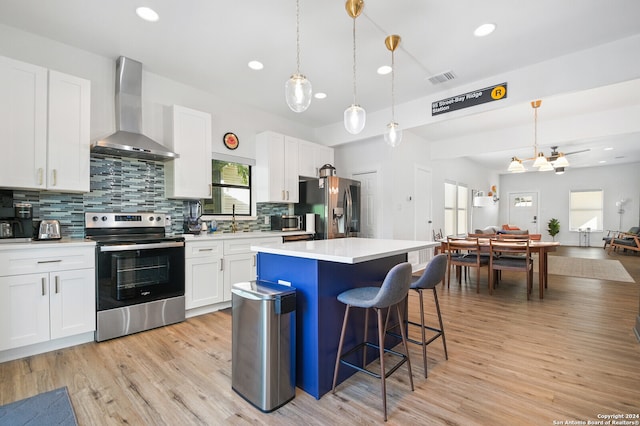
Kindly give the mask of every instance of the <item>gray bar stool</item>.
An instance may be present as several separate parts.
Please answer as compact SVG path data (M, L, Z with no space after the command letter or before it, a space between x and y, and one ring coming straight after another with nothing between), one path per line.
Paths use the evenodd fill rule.
M412 268L408 261L394 266L389 270L383 282L381 287L365 287L348 290L341 293L337 297L340 302L345 303L346 307L339 344L334 372L332 393L335 393L337 379L340 364L344 364L374 377L381 379L381 386L384 414L384 420L387 421L386 387L386 379L403 364L407 363L412 392L414 390L405 329L401 326L401 336L405 354L384 347L385 331L387 327L390 312L394 306L400 324L402 321L399 305L407 297L411 281ZM364 341L343 354L342 350L351 307L365 308L365 324ZM367 329L369 308L377 312L378 345L367 341ZM379 349L380 375L366 368L366 347L371 347ZM344 358L363 347L363 363L362 367L349 362ZM385 369L384 353L389 353L401 358L387 373ZM383 324L383 311L388 308L385 321Z
M445 358L448 360L448 356L444 328L436 290L437 284L442 281L447 270L448 259L446 254L438 254L427 265L422 275L413 281L409 288L419 293L420 317L420 323L413 322L407 320L408 324L419 327L421 332L421 341L410 338L406 338L410 342L422 346L424 370L424 376L427 377L427 361L426 346L441 336L443 342ZM433 290L435 306L439 322L439 328L432 327L425 324L423 297L423 290ZM426 329L436 333L430 339L426 340ZM397 333L388 332L388 334L398 337L400 337Z

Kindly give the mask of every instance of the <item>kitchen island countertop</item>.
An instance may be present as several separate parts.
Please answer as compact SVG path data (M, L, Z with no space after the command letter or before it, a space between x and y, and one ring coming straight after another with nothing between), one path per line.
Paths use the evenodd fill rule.
M337 239L290 242L278 244L256 244L251 246L251 250L265 253L341 263L354 264L410 252L438 246L440 243L432 241L395 240L383 239L356 238L343 238Z

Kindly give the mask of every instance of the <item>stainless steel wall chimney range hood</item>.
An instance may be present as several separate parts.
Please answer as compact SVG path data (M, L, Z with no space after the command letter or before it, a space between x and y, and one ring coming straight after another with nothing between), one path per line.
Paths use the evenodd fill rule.
M117 59L116 68L116 92L115 96L116 126L117 131L108 137L92 142L91 151L95 153L159 161L166 161L176 159L180 156L162 145L142 134L142 102L141 98L142 86L142 63L122 56Z

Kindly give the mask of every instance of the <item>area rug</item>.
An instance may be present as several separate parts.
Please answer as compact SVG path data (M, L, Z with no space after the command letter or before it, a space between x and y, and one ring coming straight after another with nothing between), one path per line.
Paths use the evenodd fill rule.
M635 282L619 260L578 258L561 256L548 256L548 273L551 275L558 275L625 282ZM537 272L537 260L534 263Z
M22 426L25 425L33 426L46 425L77 426L77 421L75 415L68 393L67 388L63 387L28 398L1 406L0 409L0 425Z

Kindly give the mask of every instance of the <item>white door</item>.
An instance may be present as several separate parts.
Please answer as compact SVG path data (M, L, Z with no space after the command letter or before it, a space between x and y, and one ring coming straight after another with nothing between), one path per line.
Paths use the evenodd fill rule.
M379 211L378 206L379 194L378 175L377 171L369 171L371 172L354 173L352 178L361 182L361 227L359 236L366 238L378 238L383 234L379 227L378 213Z
M508 219L509 217L508 224L511 226L515 226L523 230L528 230L530 234L535 234L539 233L538 218L538 196L537 192L522 192L518 193L509 193Z
M414 236L415 240L424 241L433 239L432 226L432 208L431 204L432 188L432 176L430 170L422 166L416 166L414 172L414 186L415 190L414 195L414 213L415 217L414 224Z

